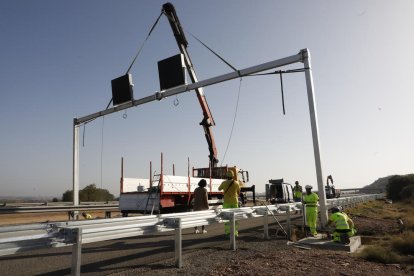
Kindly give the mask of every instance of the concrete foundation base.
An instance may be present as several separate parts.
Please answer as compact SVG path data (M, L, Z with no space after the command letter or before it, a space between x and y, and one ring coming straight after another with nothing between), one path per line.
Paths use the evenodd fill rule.
M361 245L361 237L359 236L353 236L355 237L350 237L350 243L347 245L342 244L334 242L330 240L322 239L319 237L313 238L315 237L309 237L299 240L297 243L305 246L331 250L337 250L349 252L351 253L356 251Z

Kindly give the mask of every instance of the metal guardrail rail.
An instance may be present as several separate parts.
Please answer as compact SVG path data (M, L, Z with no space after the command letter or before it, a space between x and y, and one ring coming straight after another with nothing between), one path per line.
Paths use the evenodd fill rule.
M264 237L268 238L268 215L286 215L288 219L292 211L302 210L302 203L289 203L285 204L268 205L230 209L222 209L192 212L121 218L75 221L7 226L0 227L0 256L8 255L39 248L67 246L73 245L72 256L72 275L80 275L81 253L81 244L117 239L128 237L147 235L165 231L174 231L176 267L182 267L181 229L229 221L231 222L230 248L236 249L236 241L234 233L235 221L257 217L264 217ZM383 198L384 194L366 195L344 198L331 199L327 200L329 206L340 205L347 207L354 206L363 202Z
M96 205L92 204L90 205L81 205L73 206L75 205L52 206L31 206L9 207L0 207L0 214L4 214L25 213L31 213L54 212L67 212L72 211L95 210L119 210L119 204L102 204Z

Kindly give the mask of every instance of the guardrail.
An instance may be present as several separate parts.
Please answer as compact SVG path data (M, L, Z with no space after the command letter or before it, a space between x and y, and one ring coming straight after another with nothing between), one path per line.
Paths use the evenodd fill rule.
M302 203L290 203L282 204L238 208L232 209L222 209L182 213L164 214L160 215L92 220L73 221L0 227L0 256L7 255L38 248L68 246L72 245L72 275L80 275L81 255L81 248L82 244L136 236L147 235L165 231L175 231L174 237L175 241L175 263L177 267L182 267L182 229L205 225L230 221L231 228L230 243L230 248L236 250L235 225L236 220L263 217L264 231L264 238L268 238L268 215L286 215L289 224L290 214L294 211L302 210ZM332 199L327 200L330 206L336 205L353 206L362 202L383 198L383 195L364 195L356 197Z
M95 210L119 210L119 204L103 204L99 205L81 205L73 206L75 205L55 206L35 206L13 207L0 207L0 214L4 214L25 213L31 213L54 212L67 212L72 211Z

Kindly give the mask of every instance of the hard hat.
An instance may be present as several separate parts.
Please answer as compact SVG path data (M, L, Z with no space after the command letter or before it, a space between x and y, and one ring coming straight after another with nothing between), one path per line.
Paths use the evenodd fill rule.
M340 206L335 206L333 207L329 210L333 213L334 213L340 212Z
M306 184L305 189L311 189L314 188L310 185L307 185Z
M299 182L297 181L295 181L295 184L299 184Z
M226 176L229 178L233 178L234 175L232 171L230 169L228 172L227 170Z

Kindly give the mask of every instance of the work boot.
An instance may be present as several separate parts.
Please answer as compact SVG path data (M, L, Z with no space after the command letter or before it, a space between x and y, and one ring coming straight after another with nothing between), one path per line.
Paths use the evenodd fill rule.
M341 234L340 237L340 242L343 244L348 244L350 243L350 239L348 235L349 234Z

